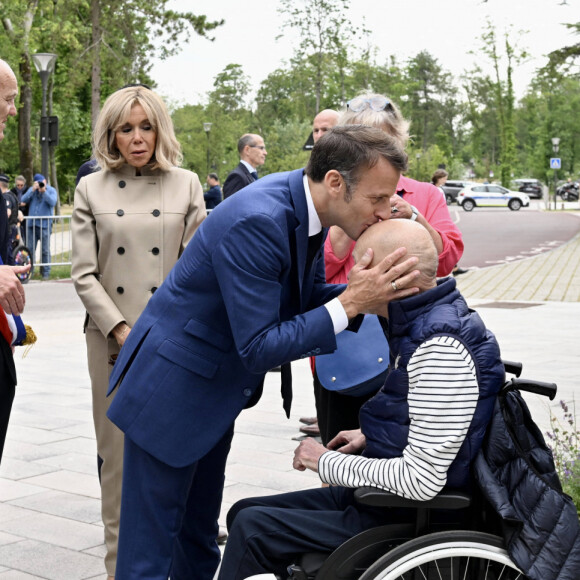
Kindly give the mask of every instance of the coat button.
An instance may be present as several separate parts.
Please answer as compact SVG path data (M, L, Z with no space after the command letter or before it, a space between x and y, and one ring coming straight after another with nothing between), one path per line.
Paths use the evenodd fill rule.
M125 188L126 184L126 182L122 180L118 182L118 184L120 188Z
M158 255L160 252L159 248L155 247L152 250L153 255Z
M151 288L151 292L152 294L156 292L158 288L158 287L155 286Z
M124 288L120 286L118 287L117 288L117 293L119 294L123 294L124 292Z
M378 363L382 363L383 362L383 358L381 357L378 358Z
M123 255L125 252L125 248L123 247L118 247L117 251L119 255Z
M122 209L118 209L120 210L116 210L118 211L116 212L119 217L123 216L124 215L124 211Z
M152 213L154 217L159 217L160 213L161 213L160 210L156 209L152 211Z
M252 394L252 390L249 388L245 388L243 391L243 395L246 397L250 397Z
M331 380L332 382L336 382L336 377L332 377Z

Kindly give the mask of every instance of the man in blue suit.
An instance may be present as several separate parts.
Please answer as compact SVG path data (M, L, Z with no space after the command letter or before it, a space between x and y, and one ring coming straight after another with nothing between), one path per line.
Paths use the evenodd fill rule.
M232 195L258 179L257 168L264 164L267 154L266 148L262 137L255 134L245 134L238 140L238 149L240 157L240 163L230 172L225 181L223 187L223 195L224 199Z
M415 294L416 257L391 267L406 251L401 248L370 269L371 249L352 271L348 286L326 285L321 251L324 228L337 224L356 240L369 225L390 217L390 197L395 194L400 172L406 169L407 156L396 141L378 129L352 125L330 131L315 145L307 169L267 176L221 204L206 219L159 290L153 296L122 348L111 375L110 391L118 389L107 416L125 433L125 460L117 579L211 580L220 560L216 540L225 469L235 418L261 388L267 370L300 358L332 352L336 347L335 334L342 331L359 313L372 312L387 301Z

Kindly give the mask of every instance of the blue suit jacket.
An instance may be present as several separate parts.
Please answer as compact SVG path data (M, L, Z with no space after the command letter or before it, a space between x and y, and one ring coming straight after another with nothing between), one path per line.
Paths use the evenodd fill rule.
M153 296L132 330L116 362L111 376L110 391L120 385L108 413L109 418L139 446L160 460L174 467L189 465L202 457L214 446L261 385L266 371L282 363L335 350L336 342L331 319L323 304L343 291L343 287L324 283L324 264L321 250L311 269L306 268L308 237L308 213L302 180L303 169L292 172L267 176L220 204L202 224L168 277Z
M246 166L241 162L230 172L223 185L223 195L224 199L232 195L248 185L249 185L255 181L254 177L250 173Z

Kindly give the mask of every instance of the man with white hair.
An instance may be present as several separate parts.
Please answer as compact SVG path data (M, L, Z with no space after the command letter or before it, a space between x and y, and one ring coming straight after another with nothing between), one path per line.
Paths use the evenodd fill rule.
M0 329L3 333L0 337L0 462L1 460L9 418L14 397L16 381L16 373L11 346L11 332L7 315L18 315L22 312L25 302L25 293L17 274L26 272L29 267L7 266L9 247L9 232L7 211L3 209L0 213ZM18 88L16 78L10 66L4 61L0 59L0 142L4 137L4 131L8 118L17 114L15 100L18 94Z

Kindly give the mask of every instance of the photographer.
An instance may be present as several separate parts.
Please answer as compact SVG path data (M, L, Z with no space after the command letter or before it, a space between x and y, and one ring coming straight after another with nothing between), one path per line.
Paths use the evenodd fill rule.
M22 202L28 204L29 210L29 218L26 225L26 238L29 249L35 256L38 239L41 239L41 259L42 265L40 270L43 280L48 280L50 275L50 251L51 217L53 214L53 209L57 201L57 193L55 189L46 183L45 177L40 174L34 174L33 184L22 197Z

